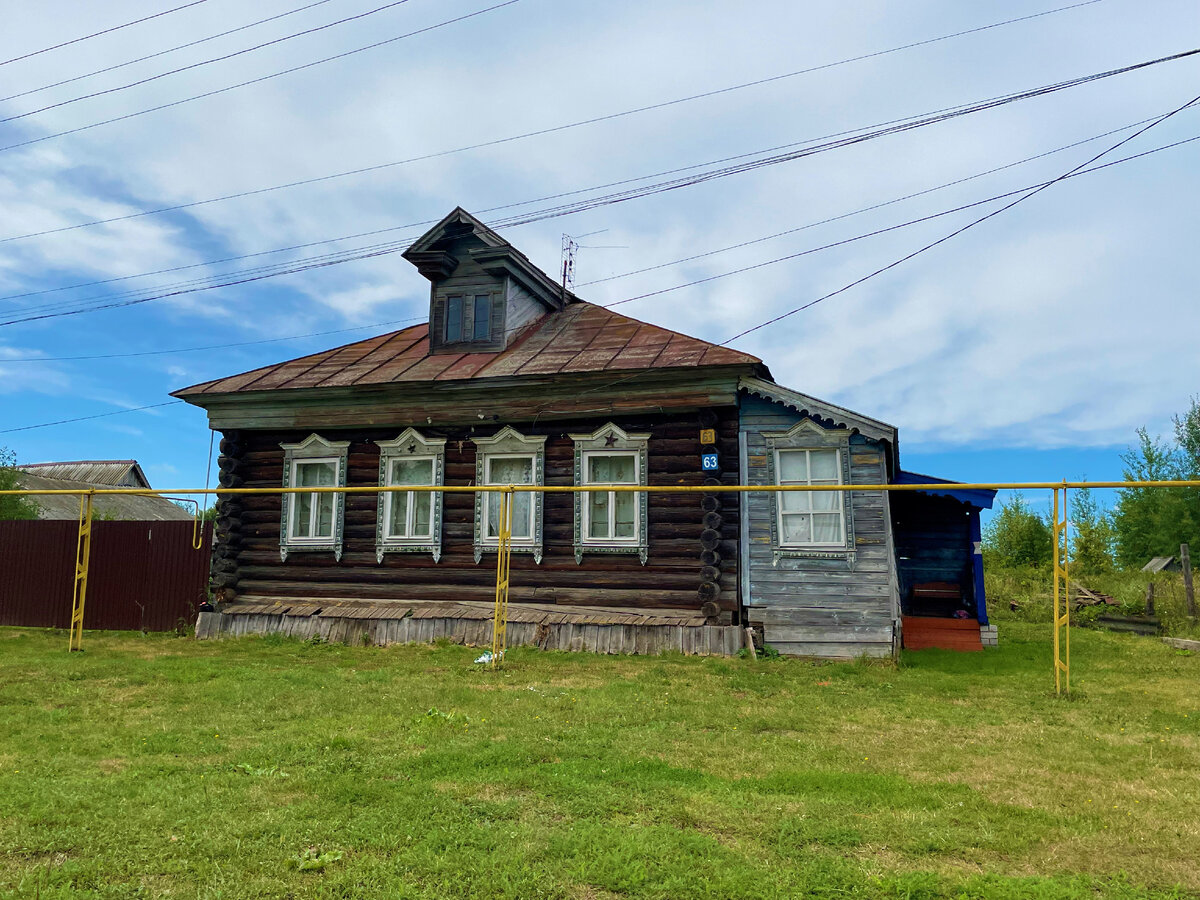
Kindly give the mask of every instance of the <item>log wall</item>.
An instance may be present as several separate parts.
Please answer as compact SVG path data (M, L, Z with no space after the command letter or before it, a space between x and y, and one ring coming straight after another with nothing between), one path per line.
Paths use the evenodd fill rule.
M333 553L289 550L287 562L281 562L279 548L281 501L280 495L227 496L221 502L212 580L228 600L237 595L409 600L488 600L494 597L495 555L486 551L478 564L473 560L474 502L470 493L443 493L443 552L438 563L427 553L388 553L381 564L376 558L376 494L346 495L343 555L338 562ZM648 561L643 567L636 555L584 554L582 564L575 563L572 494L546 494L544 510L544 556L539 565L526 553L513 553L510 601L639 608L705 609L714 624L738 621L738 515L736 503L727 503L715 520L700 494L651 494L648 499ZM611 420L627 431L648 432L648 485L703 485L707 474L700 470L700 427L716 427L722 460L737 459L737 412L730 407L692 412L534 423L517 421L472 427L416 427L427 437L446 438L445 485L471 485L475 479L476 447L471 438L491 436L507 423L526 435L545 435L545 484L573 485L574 444L568 433L591 432ZM301 441L312 432L296 430L244 430L225 433L220 463L222 487L280 487L283 474L282 443ZM323 429L317 432L327 440L350 441L347 486L378 484L379 440L390 440L411 423L399 422L389 428ZM736 465L718 477L721 483L737 484Z

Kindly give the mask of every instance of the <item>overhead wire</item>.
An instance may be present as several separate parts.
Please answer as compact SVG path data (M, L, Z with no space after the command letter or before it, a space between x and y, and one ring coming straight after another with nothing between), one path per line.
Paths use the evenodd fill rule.
M207 0L190 0L192 1L176 7L162 11L63 42L2 61L0 61L0 66L6 65L78 43L167 15L201 4Z
M2 103L99 75L195 46L293 15L333 1L331 0L316 0L314 2L214 34L142 56L85 73L0 98Z
M1103 0L1087 0L1081 2L1025 16L1017 17L857 56L850 57L824 64L630 109L442 151L265 187L230 193L181 204L177 204L20 235L0 238L0 243L36 237L108 223L170 212L362 174L569 130L763 85L955 38L1091 5Z
M0 147L0 152L21 148L56 138L78 133L117 122L124 121L154 112L179 106L196 100L214 96L306 69L409 38L470 19L518 3L522 0L506 0L500 3L399 35L303 64L291 67L231 85L155 106L69 129L40 136Z
M1013 193L1022 194L1018 199L973 221L905 256L813 301L760 323L721 342L720 346L726 346L745 336L849 290L858 285L891 269L916 256L1013 207L1051 186L1069 178L1098 171L1170 148L1200 140L1200 136L1179 141L1090 168L1093 163L1181 111L1200 102L1200 95L1182 106L1156 119L1134 134L1127 137L1056 178L1031 188L1027 188L1001 196L1009 196ZM144 406L38 424L0 430L0 434L17 432L95 419L123 413L157 408L185 402L179 399ZM596 386L580 392L585 394L605 389L636 376L636 372L617 379L607 384ZM794 255L747 268L753 268L794 257ZM994 197L969 205L973 206L999 199ZM937 215L943 215L969 207L964 206ZM634 297L607 306L613 306L639 298ZM548 404L538 409L538 416L547 410ZM937 216L928 216L914 221L926 221ZM713 279L703 279L681 287ZM875 232L894 230L898 226ZM268 343L269 341L247 342L248 343ZM273 340L286 340L291 338L281 338Z
M1052 186L1078 174L1103 157L1200 101L1200 94L1170 112L1163 115L1087 160L1054 179L1030 189L1014 200L973 220L965 225L840 288L740 332L722 342L723 346L841 294L938 246L1033 197Z
M11 363L85 361L122 359L216 350L222 350L290 341L379 328L393 325L424 321L427 317L421 316L328 330L289 335L279 337L236 342L225 342L221 344L129 352L53 357L44 356L0 357L0 367Z
M617 301L606 306L614 306L663 294L807 255L920 223L1028 191L1037 192L1065 178L1088 174L1164 150L1200 140L1197 136L1077 172L1037 185L1029 186L895 225L767 261ZM231 280L201 287L181 288L146 297L103 304L83 310L46 313L21 319L0 322L0 326L114 308L120 308L195 292L253 282L287 273L276 272ZM293 272L337 264L348 260L337 259L314 265L310 264L294 266ZM383 255L396 251L387 248L359 255L359 259Z
M48 104L39 108L0 118L0 123L14 121L81 101L115 93L158 80L162 78L221 62L301 37L320 32L340 25L359 20L404 4L410 0L393 0L379 7L263 42L252 46L196 62L120 85L95 91L72 98Z
M1064 89L1159 63L1191 56L1200 51L1188 52L994 98L887 123L873 130L863 129L843 133L852 136L821 143L817 139L801 142L798 149L772 155L779 147L726 158L744 161L695 173L698 165L670 171L693 171L690 175L537 211L533 213L514 216L492 223L496 227L513 227L680 188L770 165L774 165L817 153L940 122L945 120ZM117 302L109 295L92 298L76 298L39 306L10 310L10 314L24 312L35 313L0 323L6 325L63 315L69 315L126 305L239 283L228 274L210 276L183 283L178 290L163 292L156 296ZM307 266L304 259L287 261L263 267L260 273L247 273L246 281L254 280L376 256L406 248L407 241L393 241L366 247L354 248L309 258ZM378 229L354 235L311 242L284 249L290 250L413 227L406 225ZM68 289L64 287L8 296L1 300ZM277 250L226 258L222 261L244 259L284 250ZM89 303L93 300L103 300L99 305L69 310L72 304ZM73 287L124 280L140 276L121 276L102 282L84 283ZM166 269L154 274L199 267L202 263ZM612 184L646 181L651 175ZM565 196L595 189L583 189L552 196ZM534 201L523 201L507 207L527 205ZM273 274L262 274L273 268ZM139 293L131 290L129 296Z

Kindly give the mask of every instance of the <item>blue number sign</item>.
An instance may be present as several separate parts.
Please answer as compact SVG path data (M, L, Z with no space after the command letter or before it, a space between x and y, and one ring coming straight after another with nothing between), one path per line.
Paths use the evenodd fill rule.
M709 454L702 454L701 458L702 466L702 470L707 471L713 471L718 470L719 466L718 461L718 455L714 453Z

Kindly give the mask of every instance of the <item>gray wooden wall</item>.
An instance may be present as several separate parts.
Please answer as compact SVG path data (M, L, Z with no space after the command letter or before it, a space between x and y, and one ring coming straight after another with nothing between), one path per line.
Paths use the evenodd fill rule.
M772 543L772 501L767 493L744 494L744 505L743 596L748 622L764 626L764 640L784 654L826 657L891 656L897 637L895 625L898 614L898 592L887 495L882 492L855 492L851 495L854 553L841 558L775 558ZM745 484L765 486L771 484L767 462L767 442L762 433L787 431L803 418L800 413L779 403L745 395L741 396L740 429L744 446ZM861 484L886 483L885 445L854 433L849 442L850 482Z

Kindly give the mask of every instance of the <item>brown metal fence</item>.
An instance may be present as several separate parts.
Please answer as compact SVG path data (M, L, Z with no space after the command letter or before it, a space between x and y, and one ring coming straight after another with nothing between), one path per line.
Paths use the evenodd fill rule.
M95 521L84 623L85 629L167 631L175 629L181 620L191 625L206 594L211 546L212 526L205 526L201 548L193 550L193 524L188 521ZM0 625L66 628L70 626L74 584L73 577L79 529L78 522L71 520L33 521L0 521Z

